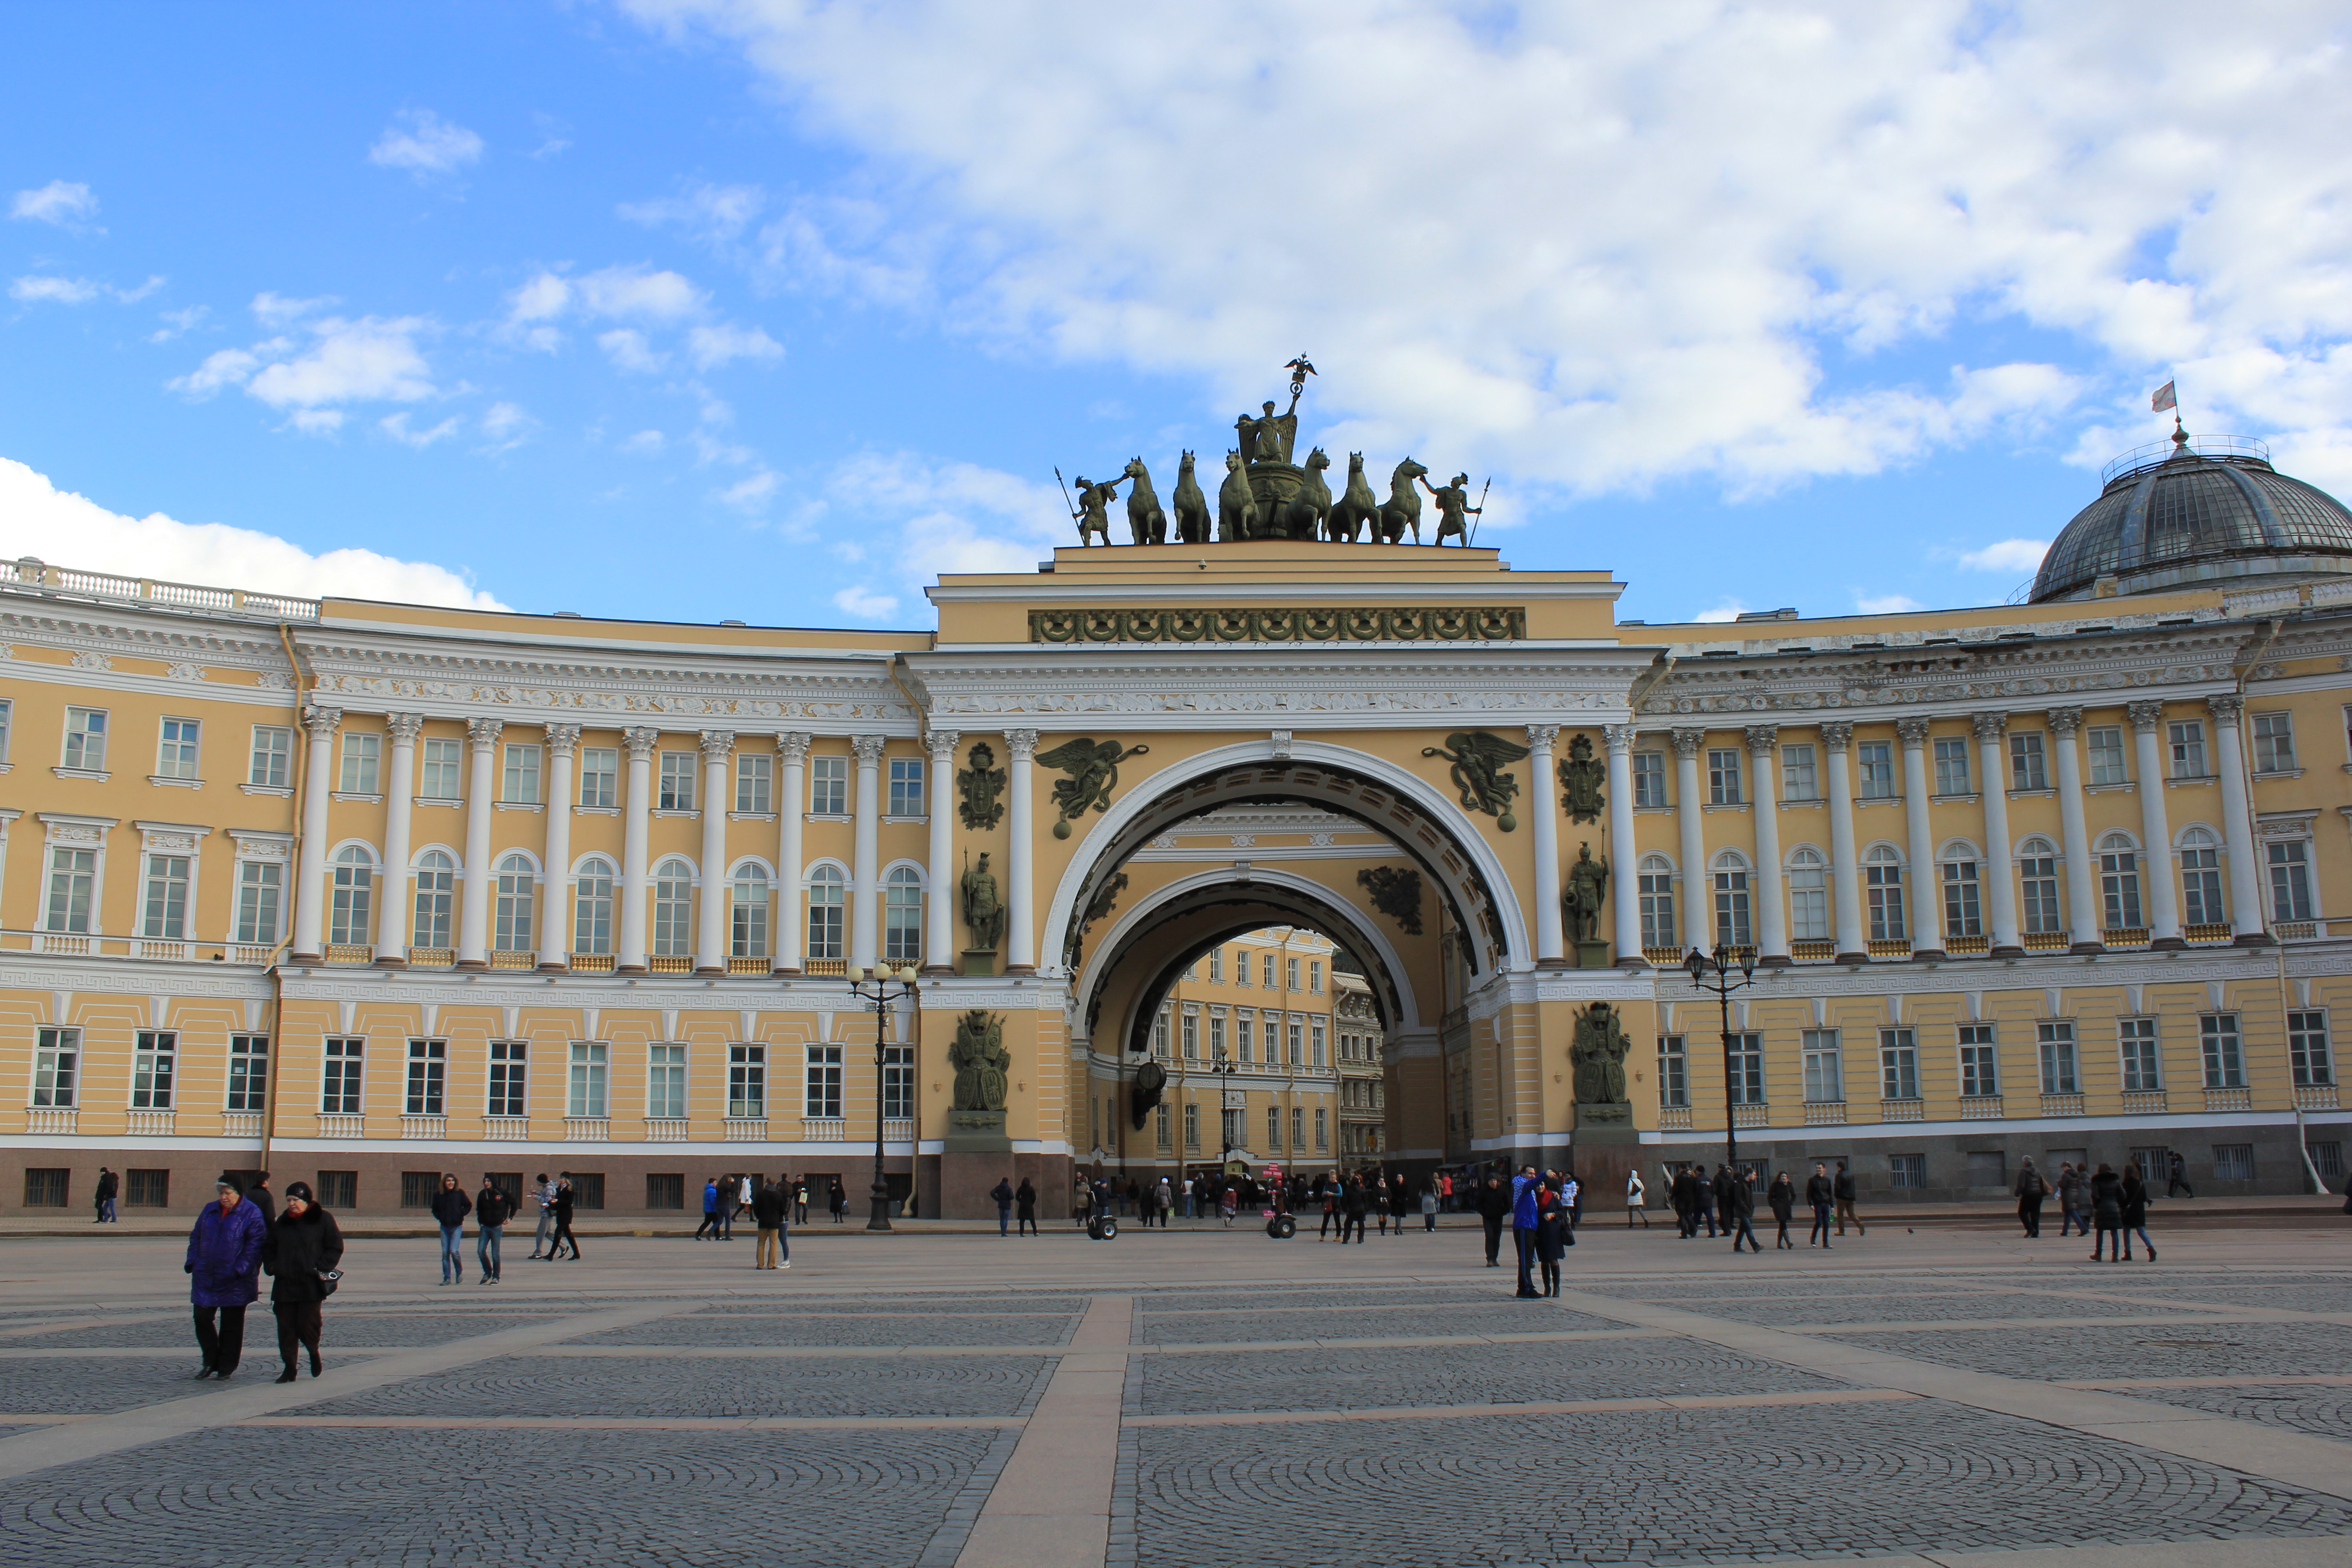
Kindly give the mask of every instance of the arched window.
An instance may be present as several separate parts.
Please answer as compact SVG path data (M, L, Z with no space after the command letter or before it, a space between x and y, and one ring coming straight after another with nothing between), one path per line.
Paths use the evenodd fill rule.
M2057 852L2048 839L2037 837L2025 839L2018 848L2018 863L2021 884L2023 929L2027 933L2057 933L2066 929L2059 900Z
M608 954L612 952L615 873L611 862L600 857L592 857L581 863L575 881L573 952L584 954Z
M1811 847L1800 847L1789 857L1788 876L1792 940L1827 940L1831 935L1827 868L1822 856Z
M2221 925L2227 921L2219 862L2220 844L2214 834L2205 827L2191 826L2179 836L2185 922L2191 925Z
M809 872L807 893L807 956L812 959L840 959L844 957L844 920L845 885L840 868L826 864L815 867Z
M654 931L651 953L664 956L683 956L692 952L692 868L684 859L673 857L656 865L654 873Z
M494 950L501 952L530 952L535 946L535 869L527 856L510 853L498 863L495 890Z
M1672 868L1663 856L1651 855L1641 860L1637 875L1643 946L1646 948L1679 948L1679 938L1675 917Z
M1961 841L1945 847L1939 866L1947 937L1975 937L1983 935L1979 864L1973 847Z
M770 879L765 870L756 864L748 863L738 868L730 882L730 953L737 957L764 957L769 954Z
M922 890L920 876L912 867L901 866L890 870L885 883L884 958L887 963L897 964L919 963L921 958Z
M449 948L452 944L451 937L456 864L447 853L433 848L417 858L415 878L415 915L412 943L420 948Z
M1727 850L1717 856L1713 864L1716 941L1719 946L1748 947L1753 944L1748 868L1744 858L1735 852Z
M2140 930L2143 925L2137 850L2132 839L2120 832L2103 837L2098 845L2104 901L2105 927L2110 931Z
M1864 868L1872 940L1903 941L1906 934L1902 868L1897 853L1890 846L1881 845L1873 847L1864 857Z
M344 846L335 856L332 875L329 942L339 944L366 944L373 940L372 917L374 863L372 852L362 845Z

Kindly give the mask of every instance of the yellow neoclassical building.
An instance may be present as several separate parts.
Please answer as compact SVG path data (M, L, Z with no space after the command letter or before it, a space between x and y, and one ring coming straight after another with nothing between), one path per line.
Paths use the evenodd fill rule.
M2027 604L1672 626L1618 622L1608 573L1513 571L1491 550L1275 540L1063 550L1034 572L943 578L937 633L819 632L472 612L144 582L24 561L0 579L0 1130L24 1173L0 1191L31 1211L85 1205L103 1163L133 1204L193 1209L222 1167L310 1178L331 1205L394 1212L436 1173L572 1172L592 1207L659 1212L715 1170L836 1176L861 1194L876 1164L927 1214L969 1212L1001 1173L1066 1194L1075 1162L1146 1170L1192 1163L1184 1105L1255 1158L1339 1163L1340 1062L1286 1059L1289 1017L1377 1040L1380 1157L1409 1172L1485 1158L1567 1163L1608 1192L1630 1162L1718 1157L1734 1122L1743 1157L1783 1163L1843 1155L1880 1196L1991 1195L2024 1158L2182 1159L2200 1192L2285 1192L2342 1173L2333 1033L2352 913L2352 516L2226 437L2123 461L2053 547ZM1157 1028L1202 999L1208 959L1309 938L1359 963L1368 1029L1345 1029L1332 991L1283 995L1284 1078L1211 1096ZM1675 965L1692 945L1752 952L1759 979L1722 1013ZM920 972L886 1016L850 991L847 970Z

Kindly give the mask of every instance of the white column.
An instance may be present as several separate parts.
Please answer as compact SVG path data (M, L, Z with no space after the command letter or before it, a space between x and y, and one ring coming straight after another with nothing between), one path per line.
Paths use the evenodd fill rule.
M2164 768L2161 701L2149 700L2126 704L2126 714L2134 729L2137 779L2145 846L2142 863L2144 916L2148 920L2152 947L2168 948L2183 947L2168 831Z
M319 963L322 958L325 908L329 893L326 885L326 858L330 801L334 783L332 773L332 739L343 718L340 709L308 706L303 709L299 719L309 737L301 814L302 834L297 875L298 883L291 958L298 963Z
M951 974L955 966L952 919L958 881L953 862L954 750L961 737L958 731L932 730L925 738L929 762L929 835L926 873L925 938L926 973Z
M497 784L496 752L504 721L495 718L477 718L467 721L469 747L466 849L457 968L486 969L489 933L490 892L495 880L491 868L491 824Z
M1534 788L1533 803L1534 892L1537 919L1537 963L1543 967L1566 967L1563 912L1560 907L1560 867L1554 773L1554 750L1559 726L1549 724L1526 727L1532 752L1530 763Z
M567 968L572 926L570 865L571 819L574 797L574 762L582 727L569 724L549 724L544 727L550 758L545 805L544 875L541 921L540 969L558 972Z
M1003 731L1008 748L1009 805L1009 838L1006 905L1007 921L1007 973L1034 973L1036 966L1032 882L1034 832L1031 769L1040 732L1034 729Z
M1642 951L1639 904L1639 854L1635 841L1635 824L1630 757L1635 730L1630 724L1603 727L1606 753L1612 895L1614 913L1615 961L1621 967L1638 968L1646 963Z
M1827 775L1832 866L1831 870L1837 962L1866 962L1867 938L1863 917L1850 762L1852 724L1832 721L1819 726L1824 748L1824 769Z
M1927 754L1930 721L1922 718L1906 718L1895 721L1903 753L1907 851L1910 863L1911 948L1915 957L1941 957L1943 950L1940 897L1930 816L1931 784Z
M1700 729L1675 729L1670 734L1676 759L1676 805L1686 946L1711 952L1714 945L1711 884L1706 862L1698 757L1706 734Z
M1985 872L1991 925L1991 955L1997 957L2018 956L2023 952L2019 931L2011 837L2006 805L2008 771L2004 737L2006 713L1982 713L1972 716L1971 723L1979 744L1979 792L1982 802L1985 834Z
M647 926L647 842L652 794L652 757L658 746L660 732L649 727L624 731L623 739L629 756L622 875L619 952L615 971L623 973L645 973L646 968Z
M851 965L872 969L878 960L881 892L878 864L879 774L886 737L862 734L850 740L856 768L854 789L854 832L850 960Z
M781 973L799 973L802 968L803 833L806 803L803 766L813 739L807 732L787 732L776 738L780 775L776 801L780 824L774 971Z
M2232 930L2241 945L2260 945L2267 941L2263 912L2262 867L2257 862L2244 763L2242 730L2242 699L2233 693L2208 698L2208 706L2215 722L2223 805L2225 843L2230 861L2231 907Z
M2102 945L2102 926L2097 870L2087 838L2081 760L2076 738L2083 714L2079 707L2047 710L2055 752L2057 790L2062 816L2062 846L2065 864L2071 952L2097 952Z
M700 856L702 893L698 927L697 973L724 974L730 952L727 839L728 813L732 797L729 772L735 739L733 731L709 730L698 733L704 765Z
M391 713L385 718L391 743L389 758L380 780L387 808L383 873L380 884L375 963L384 967L404 967L408 931L415 743L425 719L418 713Z
M1777 742L1777 725L1749 725L1746 731L1752 779L1756 870L1752 895L1758 910L1759 963L1777 966L1790 962L1778 815L1777 792L1773 749Z

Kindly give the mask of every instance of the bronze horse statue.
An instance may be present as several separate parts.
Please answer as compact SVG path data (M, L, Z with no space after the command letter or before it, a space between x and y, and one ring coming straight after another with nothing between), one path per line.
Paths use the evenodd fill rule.
M1378 527L1379 505L1364 474L1362 452L1350 453L1345 491L1341 498L1327 510L1326 536L1332 542L1355 542L1367 524Z
M1230 450L1225 457L1227 474L1220 491L1217 542L1246 541L1259 536L1261 530L1260 512L1247 475L1242 453Z
M1330 467L1330 459L1320 447L1312 449L1304 466L1306 475L1298 491L1282 506L1278 527L1274 531L1278 537L1308 541L1317 540L1332 510L1332 497L1322 474Z
M1139 456L1127 464L1122 476L1136 481L1128 499L1128 514L1134 543L1165 544L1168 531L1168 518L1160 502L1142 458Z
M1426 476L1428 470L1408 457L1392 470L1391 498L1380 510L1378 522L1379 537L1383 543L1398 543L1409 528L1416 546L1419 542L1419 521L1422 507L1414 481Z
M1198 484L1195 473L1195 452L1181 451L1178 482L1172 497L1174 528L1178 542L1185 543L1204 543L1210 542L1212 524L1206 499Z

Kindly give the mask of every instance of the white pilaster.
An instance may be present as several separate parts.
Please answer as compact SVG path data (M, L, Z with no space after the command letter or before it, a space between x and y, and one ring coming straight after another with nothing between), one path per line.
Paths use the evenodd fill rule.
M343 718L340 709L305 706L299 718L308 736L301 820L302 834L298 869L299 878L291 958L296 962L320 963L326 903L330 895L326 884L326 858L330 800L335 781L331 773L333 737Z
M386 720L391 751L381 781L387 809L383 876L380 885L375 963L383 967L404 967L409 930L413 804L415 783L415 748L424 720L420 713L391 713Z
M1641 967L1644 961L1642 949L1638 889L1639 856L1637 849L1630 756L1634 731L1631 724L1603 728L1606 754L1609 825L1615 960L1621 967Z
M2250 945L2266 941L2263 907L2262 871L2253 837L2244 760L2242 723L2243 700L2232 693L2208 698L2208 706L2215 724L2223 805L2225 843L2230 861L2231 908L2232 931L2240 943Z
M579 725L549 724L544 727L550 761L545 805L544 871L539 968L556 972L567 968L572 928L570 849L575 755L582 731Z
M1986 880L1991 926L1991 954L1997 957L2021 955L2014 879L2012 852L2006 805L2008 772L2004 735L2006 713L1974 714L1970 722L1979 743L1979 786L1985 828Z
M2102 945L2102 924L2097 868L2090 849L2085 819L2083 775L2077 736L2083 714L2079 707L2047 710L2055 753L2057 790L2062 817L2062 847L2065 863L2068 918L2073 952L2097 952Z
M1009 837L1007 877L1007 973L1034 973L1036 968L1033 885L1034 794L1031 772L1040 731L1031 729L1003 731L1008 750Z
M777 800L780 825L774 971L781 973L799 973L802 968L803 891L803 835L806 800L804 777L805 759L813 740L807 732L788 732L776 737L780 775Z
M1704 730L1686 728L1670 731L1676 760L1676 805L1686 946L1711 952L1714 945L1711 881L1706 861L1701 790L1697 756L1706 738Z
M2126 714L2134 729L2137 772L2145 844L2142 864L2144 917L2148 920L2152 947L2184 947L2168 831L2164 766L2161 701L2148 700L2126 704Z
M1776 966L1790 961L1782 886L1781 853L1778 827L1777 787L1773 748L1777 742L1777 725L1750 725L1745 731L1751 772L1756 868L1753 896L1757 910L1759 963Z
M932 730L925 737L929 769L929 834L926 868L925 949L927 973L950 974L954 968L953 917L957 882L953 865L954 750L961 738L958 731Z
M647 847L652 793L652 759L659 742L659 731L651 728L632 728L622 732L629 758L622 877L619 949L615 969L622 973L643 973L646 970L647 884Z
M725 974L730 952L727 832L731 795L729 769L736 737L731 731L705 730L698 736L704 766L701 845L701 893L697 945L697 973Z
M496 749L503 730L503 720L479 716L467 721L469 752L464 879L460 903L461 917L457 967L468 970L486 969L489 936L490 892L495 881L491 868L491 827L497 784Z
M1560 905L1560 866L1554 770L1554 752L1559 725L1547 724L1526 727L1531 750L1534 884L1537 921L1537 963L1547 968L1566 966L1563 913Z
M1837 959L1841 963L1866 961L1867 939L1863 918L1850 761L1852 724L1833 721L1820 726L1824 750L1824 769L1827 776L1832 849L1832 881Z
M854 834L850 964L872 969L878 957L881 895L878 861L879 775L886 738L879 735L860 735L850 740L856 766L854 792Z
M1907 852L1910 862L1910 906L1912 920L1912 950L1915 957L1942 956L1943 948L1940 893L1930 816L1931 783L1927 753L1930 721L1922 718L1906 718L1895 721L1903 754Z

